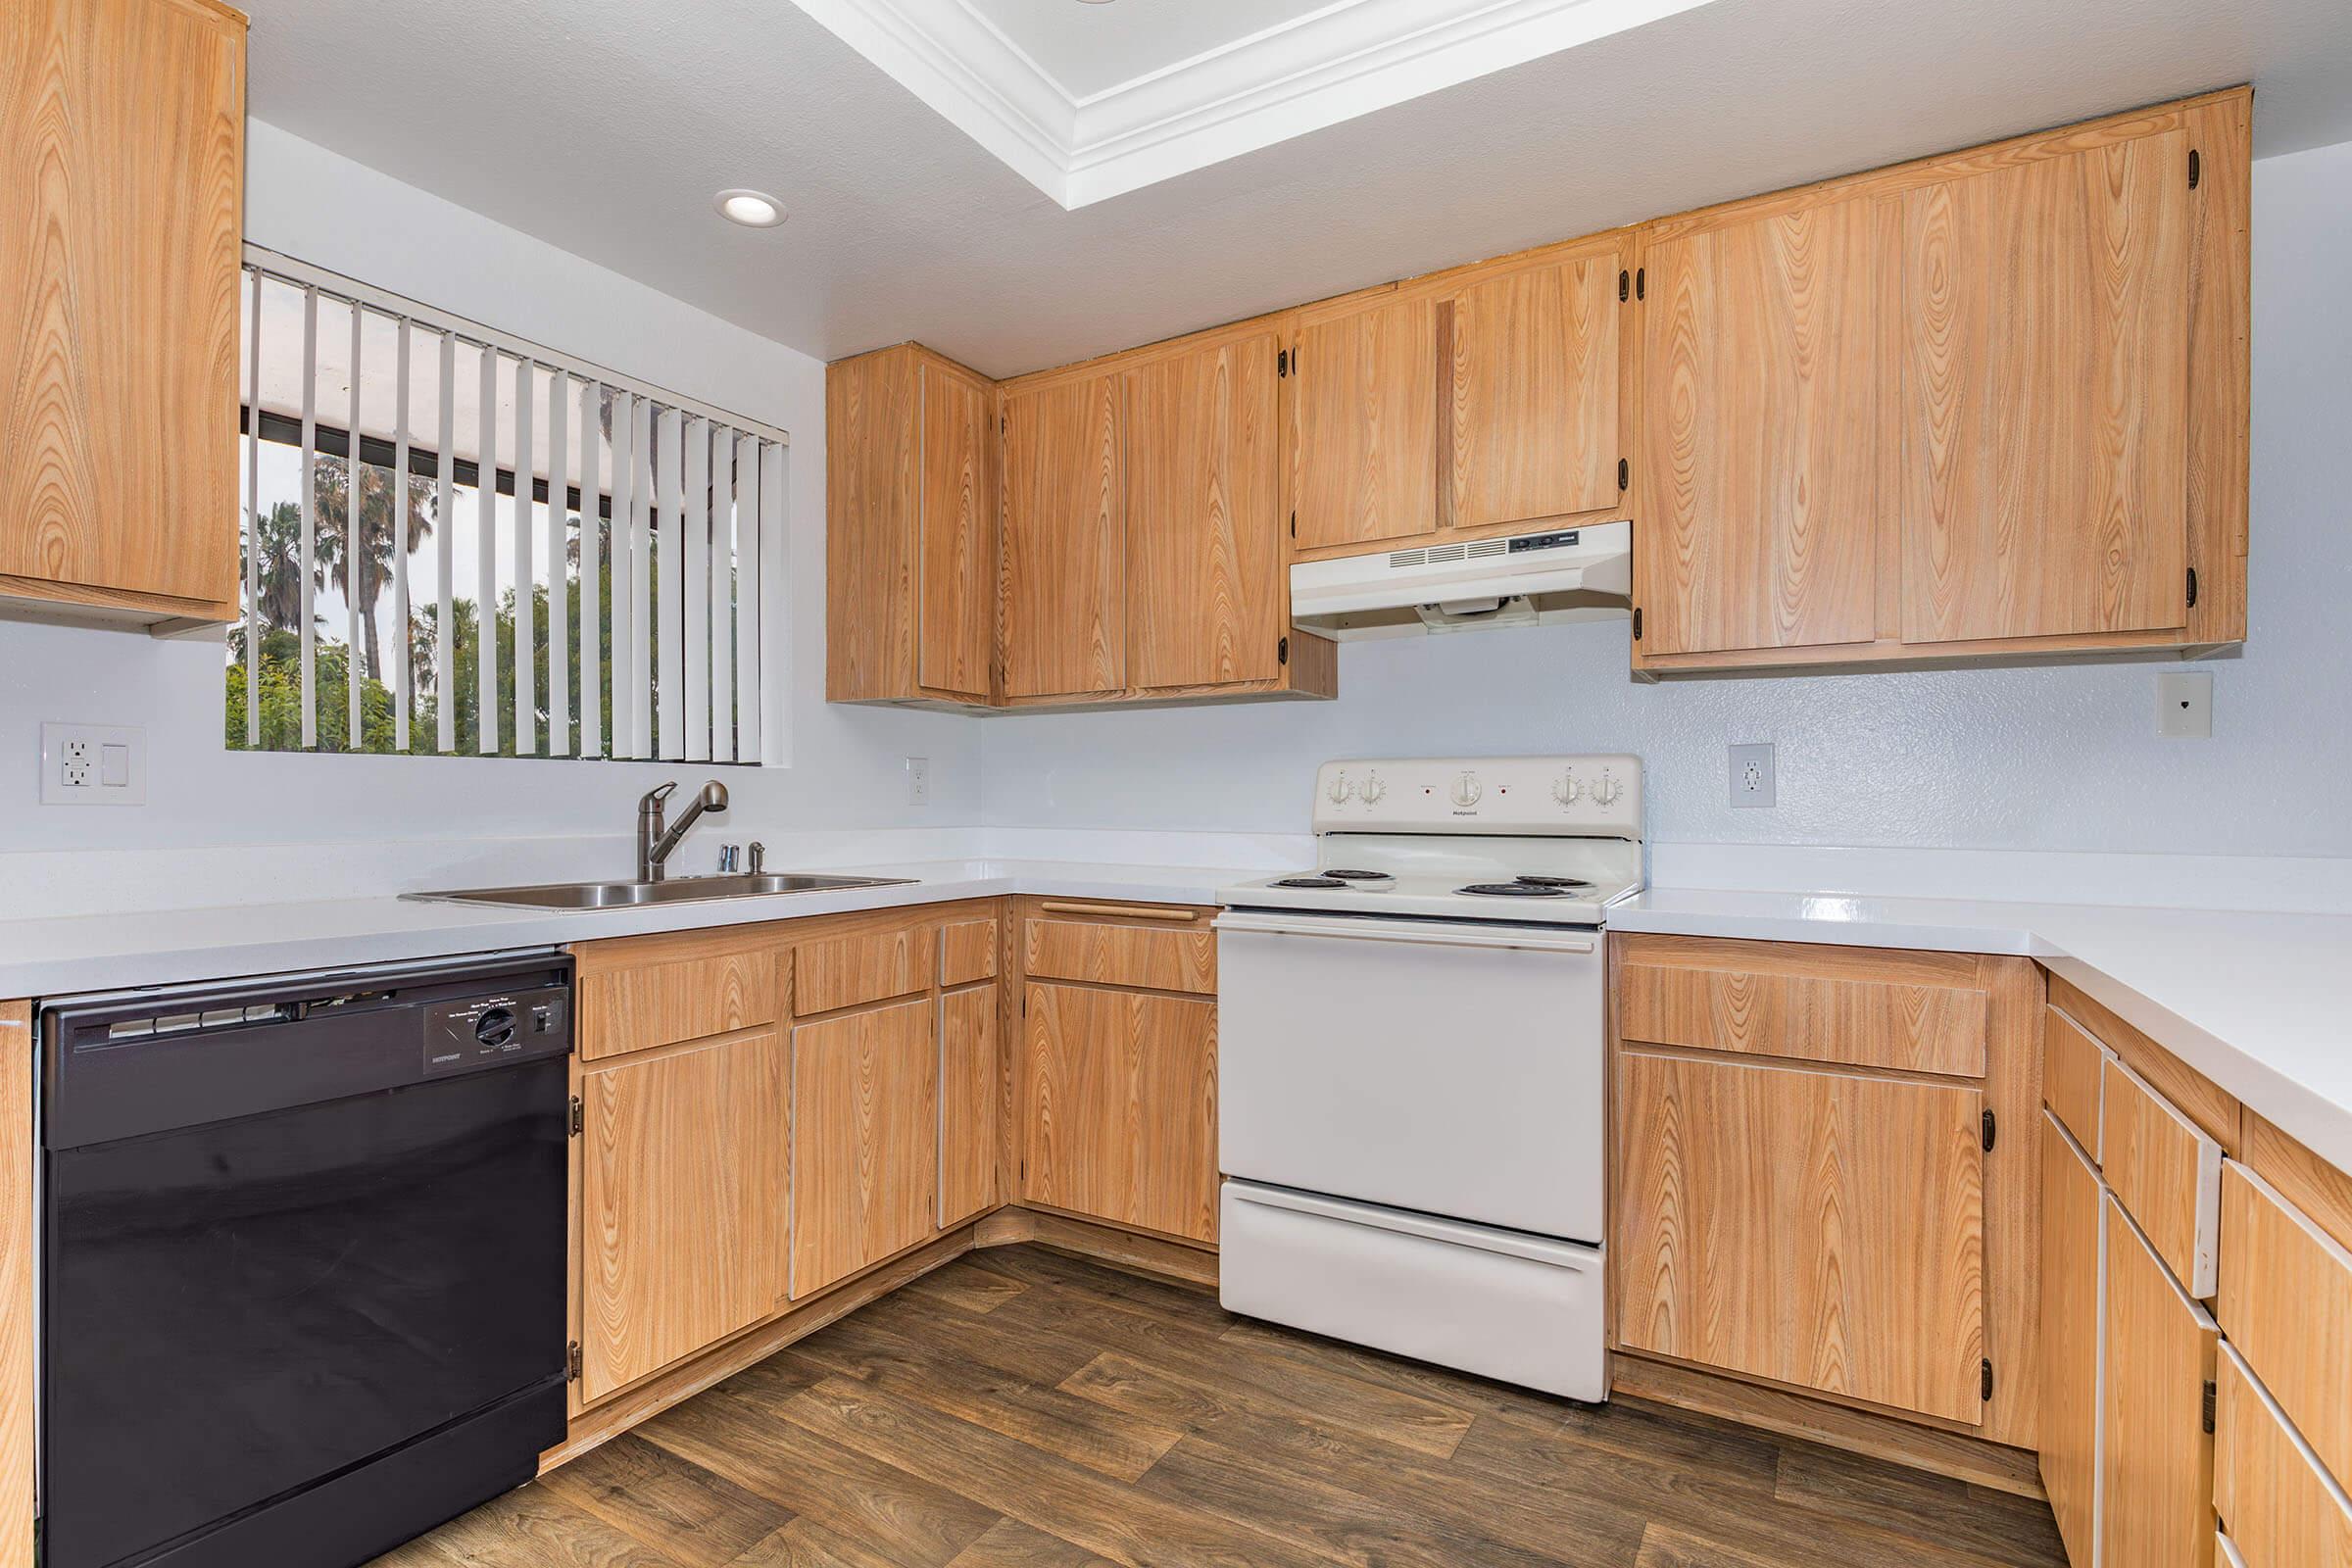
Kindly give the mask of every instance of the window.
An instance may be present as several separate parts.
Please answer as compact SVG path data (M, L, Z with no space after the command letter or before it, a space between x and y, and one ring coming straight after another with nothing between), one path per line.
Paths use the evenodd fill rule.
M244 616L228 635L226 739L231 750L782 762L782 690L787 434L254 247L246 248L240 440Z

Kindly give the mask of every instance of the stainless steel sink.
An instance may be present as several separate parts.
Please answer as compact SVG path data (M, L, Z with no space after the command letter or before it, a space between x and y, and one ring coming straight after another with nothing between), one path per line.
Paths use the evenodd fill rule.
M411 900L553 909L593 909L684 903L906 884L913 879L815 874L781 873L675 877L658 881L609 881L411 893L402 896Z

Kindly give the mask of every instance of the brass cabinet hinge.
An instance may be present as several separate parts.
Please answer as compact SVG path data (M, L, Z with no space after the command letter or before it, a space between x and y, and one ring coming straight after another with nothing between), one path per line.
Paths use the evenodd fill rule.
M569 1099L568 1111L568 1132L571 1137L579 1137L584 1129L584 1105L581 1097L574 1096Z
M1981 1362L1981 1371L1980 1384L1981 1399L1987 1402L1991 1399L1993 1391L1993 1365L1989 1358L1983 1358Z
M575 1340L567 1342L565 1356L565 1382L578 1382L582 1375L582 1348L579 1342Z

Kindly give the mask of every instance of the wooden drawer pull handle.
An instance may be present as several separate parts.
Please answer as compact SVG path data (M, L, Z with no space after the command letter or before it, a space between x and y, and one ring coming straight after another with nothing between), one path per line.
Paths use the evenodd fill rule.
M1046 901L1039 906L1043 913L1090 916L1131 917L1178 922L1193 922L1199 919L1198 911L1188 908L1164 907L1142 907L1097 904Z

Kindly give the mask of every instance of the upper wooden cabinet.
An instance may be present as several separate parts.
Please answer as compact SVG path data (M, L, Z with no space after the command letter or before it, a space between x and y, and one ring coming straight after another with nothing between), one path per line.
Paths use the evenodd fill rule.
M910 343L834 364L827 373L827 700L987 707L995 693L998 518L996 393L992 382Z
M244 149L245 18L209 0L14 0L0 20L0 189L9 192L8 220L0 225L0 600L84 606L98 618L136 622L233 619L238 612L237 346Z
M1103 698L1126 686L1125 512L1118 377L1102 373L1004 393L1003 414L1004 525L1003 579L1006 698Z
M1650 671L2203 648L2243 638L2247 494L2249 94L2240 89L1658 221L1642 231L1642 466L1636 521L1636 669Z
M1295 539L1299 550L1352 547L1433 533L1440 525L1437 486L1439 376L1438 299L1429 292L1400 297L1391 293L1305 314L1298 325L1293 359L1297 372L1291 463Z

